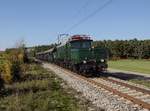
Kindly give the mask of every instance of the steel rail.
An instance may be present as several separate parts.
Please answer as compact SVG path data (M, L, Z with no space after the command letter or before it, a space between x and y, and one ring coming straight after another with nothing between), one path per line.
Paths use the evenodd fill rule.
M135 89L137 91L141 92L145 94L149 94L150 96L150 90L148 90L138 87L125 83L112 79L108 78L101 78L107 81L109 81L123 86L127 87L131 89Z

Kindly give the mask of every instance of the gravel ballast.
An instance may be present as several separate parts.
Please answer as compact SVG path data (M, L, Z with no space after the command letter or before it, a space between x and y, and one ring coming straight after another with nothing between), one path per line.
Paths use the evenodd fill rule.
M65 74L70 72L67 72L62 69L58 69L58 67L54 65L46 63L45 64L44 62L43 67L51 70L61 78L65 81L66 81L69 86L77 91L82 93L85 98L90 101L96 106L101 109L105 109L107 111L142 111L146 110L136 105L135 105L129 101L126 100L117 96L118 95L113 95L113 94L101 88L98 88L92 84L80 78L79 78L72 74Z

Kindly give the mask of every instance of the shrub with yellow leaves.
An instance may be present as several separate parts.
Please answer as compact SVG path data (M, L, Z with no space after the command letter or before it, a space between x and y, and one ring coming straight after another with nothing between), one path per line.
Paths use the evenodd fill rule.
M0 63L0 73L1 77L5 82L6 83L11 83L13 81L18 81L20 79L21 75L22 67L21 69L22 65L23 63L24 65L24 50L22 49L13 49L9 51L4 54L6 56L2 57L4 58L2 63L2 60Z
M4 63L0 65L0 69L1 77L5 82L6 83L11 83L12 81L11 69L12 65L9 61L5 60L5 62Z

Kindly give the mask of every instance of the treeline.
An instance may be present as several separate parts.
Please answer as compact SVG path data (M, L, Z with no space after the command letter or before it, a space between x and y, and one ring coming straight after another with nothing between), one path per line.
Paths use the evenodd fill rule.
M96 41L95 41L93 45L96 47L103 47L109 50L109 52L110 58L115 59L115 58L118 59L120 58L125 59L131 58L138 59L150 59L150 40L143 40L134 39L130 40L113 40L115 41L110 40Z

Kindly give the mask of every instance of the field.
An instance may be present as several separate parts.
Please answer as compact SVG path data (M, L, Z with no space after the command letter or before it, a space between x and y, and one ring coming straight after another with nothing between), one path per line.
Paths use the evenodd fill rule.
M110 68L122 70L128 71L137 72L143 73L150 74L150 60L119 60L115 61L109 61L108 63Z
M48 71L44 69L39 65L35 64L28 64L26 65L25 66L26 70L22 76L21 80L19 82L15 82L9 85L5 85L5 89L4 90L0 95L0 111L80 111L87 110L88 104L83 102L81 106L81 104L78 104L82 102L80 101L74 97L75 93L76 92L71 89L69 91L67 88L63 88L62 85L62 84L66 84L52 72ZM73 92L73 93L71 92L72 90Z

